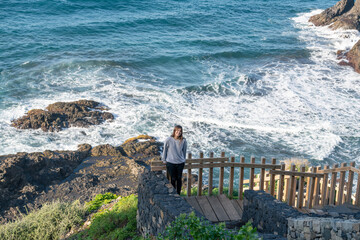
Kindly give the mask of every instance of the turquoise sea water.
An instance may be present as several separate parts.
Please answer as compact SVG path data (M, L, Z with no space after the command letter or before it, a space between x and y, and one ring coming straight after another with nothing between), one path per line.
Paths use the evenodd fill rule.
M349 49L360 37L355 31L330 31L326 27L316 28L307 22L310 16L337 3L333 0L295 1L263 0L185 1L156 0L152 1L130 0L123 1L67 0L6 0L0 3L0 154L40 151L47 149L74 149L81 143L118 145L128 138L145 133L163 140L169 135L174 124L183 125L190 149L195 155L200 151L224 151L229 154L283 159L288 158L304 158L321 163L360 161L360 76L349 67L337 66L336 51L340 49ZM117 117L114 121L86 129L74 128L57 133L45 133L40 130L18 130L10 127L11 120L21 116L31 108L43 108L56 101L71 101L79 99L92 99L106 104Z

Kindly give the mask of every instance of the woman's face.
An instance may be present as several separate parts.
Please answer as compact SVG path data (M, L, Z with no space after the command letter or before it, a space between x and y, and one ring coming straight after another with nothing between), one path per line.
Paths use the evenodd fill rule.
M175 130L175 138L179 138L180 137L182 133L182 129L178 128L176 129Z

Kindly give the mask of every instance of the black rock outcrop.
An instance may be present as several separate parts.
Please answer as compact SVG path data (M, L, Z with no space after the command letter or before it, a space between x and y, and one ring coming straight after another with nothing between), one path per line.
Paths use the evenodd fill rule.
M38 129L40 128L44 131L59 131L64 128L73 127L88 127L94 125L98 125L102 123L106 120L113 120L114 118L113 114L103 111L108 109L98 102L89 100L81 100L73 102L57 102L48 106L46 110L38 109L31 109L27 114L22 117L12 121L12 126L21 129Z
M82 202L91 200L96 194L110 192L124 196L131 194L136 192L138 175L143 171L145 166L153 159L159 159L159 149L160 143L153 138L141 136L116 147L109 145L101 145L92 148L89 144L85 144L79 145L77 151L48 151L33 153L22 153L0 156L0 224L15 218L21 212L38 208L44 203L58 199L62 201L72 201L78 199ZM140 137L142 141L138 140Z

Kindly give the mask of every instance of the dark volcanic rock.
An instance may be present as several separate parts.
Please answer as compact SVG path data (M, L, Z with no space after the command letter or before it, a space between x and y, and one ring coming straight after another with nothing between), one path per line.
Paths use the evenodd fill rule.
M321 13L310 17L309 21L313 23L316 26L323 26L328 25L332 23L338 19L338 17L347 12L354 6L354 0L341 0L332 7L329 8L325 10Z
M341 28L346 29L355 29L360 30L360 1L356 1L354 5L354 0L342 0L332 7L327 9L321 13L313 16L308 20L316 26L323 26L331 24L333 25L329 26L333 29L337 29Z
M131 194L136 192L138 175L143 171L146 164L153 159L160 160L159 149L160 143L155 141L153 137L145 138L139 137L126 142L120 146L116 147L109 145L101 145L93 148L88 144L79 145L77 151L45 151L42 153L20 153L13 155L0 156L0 223L13 219L19 214L17 208L22 212L26 212L25 207L29 210L36 209L46 202L59 199L62 201L72 201L78 199L83 202L91 200L96 194L110 192L124 196ZM127 149L128 155L123 149Z
M360 39L347 54L346 52L346 57L348 61L348 64L354 68L356 72L360 73Z
M31 110L24 116L12 121L12 126L21 129L30 129L28 128L36 129L40 128L44 131L59 131L65 128L73 126L74 127L87 127L100 124L106 120L112 120L115 118L111 113L102 111L107 109L99 103L91 100L80 100L73 102L57 102L48 106L46 110L36 109Z

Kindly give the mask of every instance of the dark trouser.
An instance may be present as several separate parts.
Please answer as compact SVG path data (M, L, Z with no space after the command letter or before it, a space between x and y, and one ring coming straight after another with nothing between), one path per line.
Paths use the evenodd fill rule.
M175 189L176 189L178 194L180 194L182 185L182 174L184 167L185 163L177 164L175 164L167 162L166 165L167 170L170 175L171 179L171 183Z

